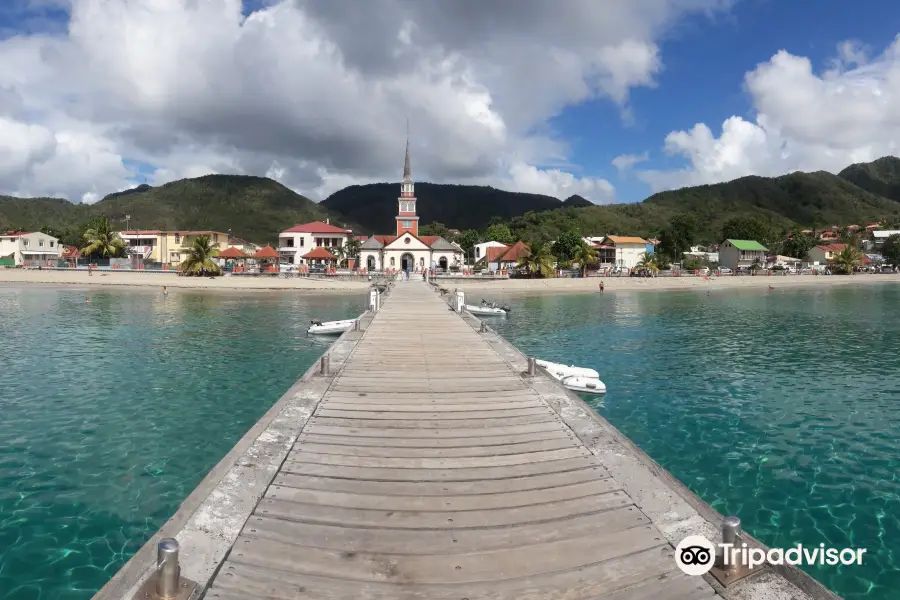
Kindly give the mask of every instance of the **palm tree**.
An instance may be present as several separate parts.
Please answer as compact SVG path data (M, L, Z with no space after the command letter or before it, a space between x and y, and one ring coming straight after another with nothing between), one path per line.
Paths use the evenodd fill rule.
M186 275L221 275L221 269L212 259L218 254L219 250L213 247L210 241L210 237L206 235L199 235L193 241L187 252L187 258L180 263L179 268L182 273Z
M538 274L544 277L549 277L553 272L553 255L550 243L545 243L535 251L530 251L528 255L519 259L517 267L527 269L531 278Z
M104 216L98 218L88 226L83 235L84 245L81 249L81 254L85 256L99 255L104 258L115 258L124 257L126 253L124 241L119 236L112 228L109 219Z
M859 251L852 246L848 246L834 257L833 264L836 272L847 274L852 274L854 270L861 262L861 256Z
M645 270L652 276L659 272L659 258L655 253L645 252L635 267L640 270Z
M330 249L330 250L335 256L338 267L342 267L346 256L346 251L345 247L338 246Z
M590 245L586 243L583 243L576 251L573 258L579 265L581 277L584 277L588 266L597 263L597 251Z
M345 243L344 249L344 253L347 258L358 258L360 253L361 243L358 239L354 238L349 238Z

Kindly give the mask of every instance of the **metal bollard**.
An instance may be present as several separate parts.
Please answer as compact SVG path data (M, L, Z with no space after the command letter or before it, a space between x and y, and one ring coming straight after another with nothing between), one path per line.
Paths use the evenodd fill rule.
M528 361L527 374L530 376L536 376L536 359L533 357L528 357Z
M327 353L321 357L320 362L320 374L326 377L329 373L330 363L330 357Z
M722 544L732 544L732 547L739 545L741 532L741 521L739 517L735 516L727 516L724 520L722 526ZM730 562L726 565L722 565L725 570L732 571L739 566Z
M160 541L158 546L156 591L159 598L164 599L172 599L177 597L179 590L180 571L179 560L179 545L176 539L171 538L167 538Z
M353 331L359 331L360 327L360 323L358 318L357 320L354 321Z

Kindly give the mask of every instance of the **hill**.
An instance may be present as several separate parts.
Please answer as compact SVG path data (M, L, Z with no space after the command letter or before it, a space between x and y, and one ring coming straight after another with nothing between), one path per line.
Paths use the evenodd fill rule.
M889 156L881 158L869 163L858 163L850 166L841 171L838 176L871 193L900 202L900 158Z
M805 173L798 172L774 178L751 176L724 183L692 187L658 193L639 203L588 207L529 214L512 221L512 230L525 239L553 238L564 230L574 230L584 234L616 233L649 236L656 235L675 214L691 213L698 222L700 240L707 242L719 242L723 224L733 217L748 215L760 217L778 230L787 230L796 226L824 228L836 225L865 224L880 220L900 218L900 202L869 192L838 176L825 172Z
M561 208L565 205L559 199L544 195L509 192L485 186L417 183L415 189L417 200L417 211L422 224L438 222L460 230L485 228L494 219L508 220L531 211L544 211ZM368 234L390 232L396 229L395 219L400 183L378 183L351 186L334 193L320 204L326 208L342 215L348 221L359 223L362 227L360 233ZM570 205L588 201L576 195L566 201Z
M131 229L171 229L232 231L235 236L262 243L276 241L278 232L298 223L331 218L333 222L343 221L339 215L268 178L230 175L211 175L198 178L181 180L156 187L146 185L109 195L93 205L74 204L58 199L21 199L0 197L0 229L36 229L46 226L61 236L68 231L81 230L86 222L98 215L106 215L118 226L126 228L125 215L131 216L127 223Z

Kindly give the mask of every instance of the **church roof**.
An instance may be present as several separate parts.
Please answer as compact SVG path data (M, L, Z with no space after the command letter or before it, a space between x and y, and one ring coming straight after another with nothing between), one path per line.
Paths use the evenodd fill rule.
M376 249L380 249L383 247L383 243L378 240L376 236L372 236L363 242L360 246L361 249L369 250Z
M430 245L433 250L442 250L455 251L459 249L455 245L443 238L438 236L436 240Z

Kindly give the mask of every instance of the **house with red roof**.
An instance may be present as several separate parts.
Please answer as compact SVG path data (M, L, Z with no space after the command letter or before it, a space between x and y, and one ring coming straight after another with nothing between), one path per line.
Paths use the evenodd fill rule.
M407 272L421 272L431 267L445 271L463 266L463 253L461 247L439 236L420 236L418 230L417 200L414 193L414 184L411 174L409 150L409 143L407 139L403 177L396 218L396 229L393 235L374 235L364 240L360 248L360 266L370 271Z
M835 255L838 254L847 248L847 244L839 243L834 243L830 244L825 244L816 246L809 250L807 257L810 262L822 264L826 264L834 260Z
M319 221L297 225L279 233L278 253L282 261L296 265L307 264L307 260L303 258L308 253L318 248L323 248L331 253L334 249L344 247L348 239L358 239L358 236L354 236L352 230L330 224L330 218L323 222Z

